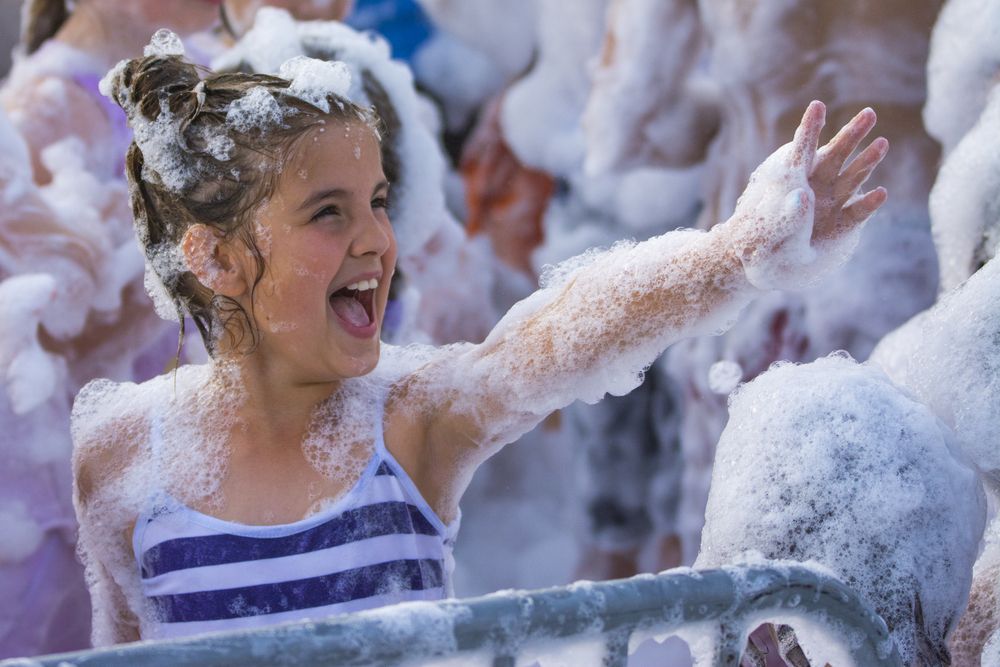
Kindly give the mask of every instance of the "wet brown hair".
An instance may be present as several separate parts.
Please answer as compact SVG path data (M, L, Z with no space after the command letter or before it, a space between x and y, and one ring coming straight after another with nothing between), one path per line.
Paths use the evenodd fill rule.
M22 10L22 17L21 42L27 55L38 50L44 42L54 36L69 17L69 11L65 0L26 0Z
M249 349L256 345L259 336L252 313L253 293L266 269L264 258L257 244L252 223L254 214L275 188L283 162L306 131L329 121L366 124L380 137L376 114L334 94L328 95L329 113L288 92L290 81L270 75L239 73L212 73L174 56L155 55L123 62L110 76L110 92L129 117L129 123L138 136L128 150L126 170L136 233L144 252L177 308L183 329L184 315L192 317L210 353L214 352L221 334L231 335L233 346L242 346L249 334ZM239 238L251 252L259 269L251 287L249 315L235 299L213 293L185 268L170 267L160 256L164 251L176 252L187 229L199 223L219 231L224 239ZM282 111L282 119L262 127L227 124L227 114L232 104L259 87L268 93ZM176 133L169 147L158 146L152 150L168 151L168 167L182 169L189 177L180 182L159 170L164 155L143 155L141 128L162 122Z

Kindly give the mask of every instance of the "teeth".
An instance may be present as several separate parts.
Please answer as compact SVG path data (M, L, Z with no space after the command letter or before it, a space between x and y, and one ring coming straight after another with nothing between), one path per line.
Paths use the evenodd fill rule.
M373 279L369 280L364 280L347 285L348 290L363 291L377 288L379 283L377 279Z

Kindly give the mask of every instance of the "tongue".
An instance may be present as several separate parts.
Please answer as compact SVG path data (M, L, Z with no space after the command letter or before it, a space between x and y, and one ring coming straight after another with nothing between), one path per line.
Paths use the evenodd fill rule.
M362 304L352 297L342 296L335 296L330 299L331 306L337 315L342 319L353 326L358 327L364 327L370 325L370 320L366 311Z

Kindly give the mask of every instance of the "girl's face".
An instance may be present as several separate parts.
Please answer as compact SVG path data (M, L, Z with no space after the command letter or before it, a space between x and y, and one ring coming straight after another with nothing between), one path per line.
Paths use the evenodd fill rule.
M310 130L295 145L284 165L275 191L257 212L255 235L267 268L253 295L252 314L261 333L258 351L284 363L299 381L310 383L328 382L364 374L375 368L379 355L379 336L396 258L395 238L386 212L388 185L382 168L379 144L372 130L364 124L331 121ZM254 276L257 269L247 254L246 275Z

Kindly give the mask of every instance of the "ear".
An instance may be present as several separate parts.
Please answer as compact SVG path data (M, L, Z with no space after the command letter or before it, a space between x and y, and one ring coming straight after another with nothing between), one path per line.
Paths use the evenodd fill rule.
M225 239L221 232L207 225L195 224L186 230L181 244L186 264L201 284L218 294L234 298L244 295L248 286L242 263L238 261L232 241Z

